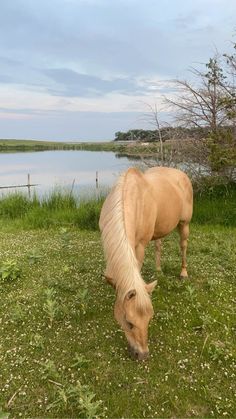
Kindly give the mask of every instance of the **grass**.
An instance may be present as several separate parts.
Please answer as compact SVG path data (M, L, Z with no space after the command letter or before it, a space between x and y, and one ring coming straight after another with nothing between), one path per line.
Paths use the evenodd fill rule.
M133 143L127 142L127 144L122 143L122 144L113 141L93 142L62 142L50 141L28 140L0 139L0 152L14 152L35 151L58 150L75 150L98 151L102 151L115 152L119 155L128 157L131 156L134 158L140 159L140 154L145 156L149 156L158 155L159 151L159 143L151 143L147 145L143 145L138 143ZM165 149L168 150L169 149L169 145L165 144Z
M4 195L0 199L0 224L3 228L6 222L14 228L32 229L39 228L44 228L60 226L75 226L81 229L89 229L93 230L98 229L98 223L101 207L104 199L102 193L96 198L83 199L79 200L68 192L62 192L57 190L39 200L36 194L31 200L26 194L16 193Z
M205 190L196 194L194 198L194 212L192 222L204 225L205 224L215 224L227 226L232 226L236 227L236 183L232 183L227 185L218 185L213 187L209 187Z
M36 151L59 150L76 150L99 151L113 151L121 153L123 151L127 149L127 146L125 145L118 144L112 141L96 142L73 142L75 143L67 142L46 141L32 140L24 140L4 139L0 139L0 152L13 152Z
M72 227L78 227L81 229L98 230L98 225L99 215L106 191L99 193L97 197L79 199L69 192L64 192L58 189L40 199L35 195L30 200L27 194L17 193L12 193L0 196L0 226L4 227L7 220L8 228L10 224L14 228L32 229L37 228L44 228L61 226ZM194 212L192 222L202 225L214 224L231 227L236 227L236 187L234 183L227 186L218 185L213 188L208 188L202 192L194 195Z
M99 232L53 229L28 231L2 232L0 245L1 265L12 258L20 271L20 277L0 280L1 301L0 312L0 407L12 417L89 417L89 412L80 406L81 392L87 403L91 396L89 410L95 409L94 416L134 418L147 417L235 417L235 346L234 342L235 326L236 229L192 225L188 259L190 280L179 281L180 261L176 233L173 234L164 241L162 272L158 277L158 286L153 296L155 316L150 326L149 338L151 355L149 361L138 363L129 358L125 338L113 318L114 291L102 279L104 264ZM151 282L156 276L152 245L148 249L143 270L144 279Z
M115 418L232 417L236 416L235 395L236 367L235 330L236 227L232 216L230 227L225 215L221 221L214 205L209 204L209 196L203 195L205 212L197 201L189 240L188 261L189 279L184 281L178 279L180 271L180 259L177 233L173 233L163 241L162 273L156 273L152 243L148 247L142 273L147 283L158 278L158 285L152 297L155 314L149 329L150 359L146 362L137 362L129 359L125 337L113 318L114 290L103 282L104 260L96 218L99 203L84 202L80 204L71 197L50 197L38 203L36 198L31 202L19 197L16 205L0 201L1 234L0 241L0 290L1 294L0 317L0 417L77 417L89 418L100 417ZM228 200L222 195L229 215L234 208L231 204L231 195ZM42 224L43 214L50 223Z

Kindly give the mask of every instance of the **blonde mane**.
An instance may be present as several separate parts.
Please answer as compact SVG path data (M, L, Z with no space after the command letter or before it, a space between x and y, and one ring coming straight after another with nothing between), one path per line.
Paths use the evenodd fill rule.
M135 289L136 291L136 300L137 308L141 311L145 311L150 304L150 298L140 273L137 259L127 237L125 227L125 218L123 192L125 184L127 181L127 172L126 172L118 178L118 180L105 203L102 216L102 238L107 265L106 274L111 277L116 288L117 295L123 302L128 291Z

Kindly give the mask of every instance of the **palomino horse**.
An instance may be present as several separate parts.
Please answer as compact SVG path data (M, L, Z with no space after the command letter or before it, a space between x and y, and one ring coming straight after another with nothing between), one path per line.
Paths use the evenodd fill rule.
M153 314L153 309L150 296L158 281L147 284L143 280L140 273L143 261L145 247L150 240L155 240L157 270L160 270L160 239L170 233L174 228L178 227L180 238L180 245L182 256L182 263L181 278L187 278L186 252L189 233L189 224L192 214L193 198L192 185L186 174L177 169L162 167L150 168L144 173L132 167L122 174L104 202L100 217L99 226L102 233L102 240L107 264L105 274L106 279L116 290L116 298L114 313L116 319L124 331L130 346L132 355L139 360L145 359L148 355L148 326Z

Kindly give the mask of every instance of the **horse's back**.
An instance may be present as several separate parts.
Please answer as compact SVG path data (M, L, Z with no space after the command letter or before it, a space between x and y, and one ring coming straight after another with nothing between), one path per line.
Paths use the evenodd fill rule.
M147 170L144 175L147 182L151 185L157 204L157 220L155 228L155 236L165 236L165 230L167 234L180 222L190 222L192 216L193 202L193 194L191 182L186 174L180 170L172 168L162 167L156 167Z
M147 180L153 183L157 187L158 185L168 183L177 190L186 202L192 205L193 198L193 194L192 185L190 180L186 173L178 169L166 167L154 167L147 170L144 174Z
M146 244L152 239L163 237L171 232L181 221L186 222L190 221L192 214L192 188L190 180L184 172L176 169L161 167L149 169L143 173L136 169L129 169L126 173L123 192L124 212L125 229L128 237L133 246L138 243Z
M190 180L185 173L177 169L162 167L157 167L149 169L143 173L136 169L132 168L127 170L121 177L117 184L111 191L106 199L101 212L99 225L102 232L104 227L114 215L114 211L116 211L116 202L119 190L119 198L122 202L121 207L123 214L123 224L130 244L134 249L137 242L141 242L146 243L152 239L162 237L168 234L176 227L179 222L189 222L192 215L192 188Z

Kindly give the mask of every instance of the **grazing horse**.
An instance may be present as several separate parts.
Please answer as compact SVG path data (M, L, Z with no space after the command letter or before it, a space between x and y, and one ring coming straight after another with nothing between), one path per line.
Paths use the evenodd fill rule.
M114 313L116 319L124 331L134 358L142 360L148 356L148 326L153 314L153 309L150 296L158 281L147 284L143 280L140 273L143 261L145 248L149 241L155 240L157 270L160 270L160 255L161 239L177 227L180 235L180 245L182 257L182 263L181 278L187 278L186 252L189 233L189 224L192 214L193 198L192 185L186 174L177 169L164 167L154 167L143 173L134 168L130 168L120 176L116 184L108 195L102 207L99 224L102 235L102 240L107 264L105 274L106 279L116 290L116 298Z

